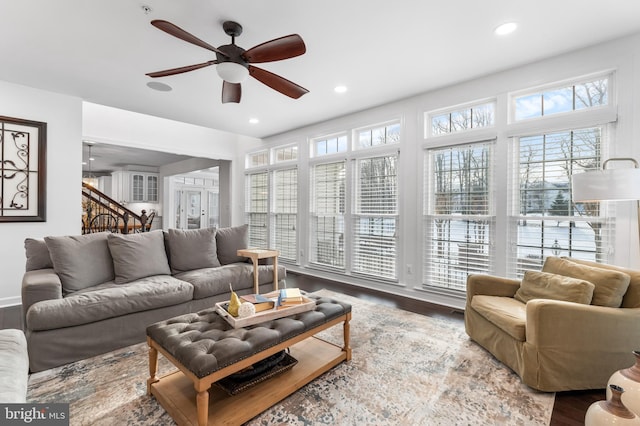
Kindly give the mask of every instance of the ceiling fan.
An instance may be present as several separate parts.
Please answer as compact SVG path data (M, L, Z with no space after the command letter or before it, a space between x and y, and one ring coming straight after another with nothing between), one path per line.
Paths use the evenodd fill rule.
M202 63L154 72L145 74L153 78L169 76L199 69L213 65L217 65L216 69L219 76L223 79L222 98L222 103L239 103L241 98L241 83L250 75L267 86L291 98L297 99L308 92L308 90L278 75L252 65L252 63L260 63L276 61L287 59L302 55L306 52L306 47L301 37L297 34L293 34L265 42L246 50L235 44L235 38L242 33L242 26L236 22L226 20L223 25L224 32L231 37L231 44L214 47L168 21L160 20L154 20L150 23L157 28L173 36L216 53L216 59Z

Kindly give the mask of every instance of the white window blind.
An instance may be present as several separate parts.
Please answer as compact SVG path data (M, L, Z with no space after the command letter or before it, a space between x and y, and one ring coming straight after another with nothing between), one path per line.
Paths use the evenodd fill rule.
M245 203L247 223L249 224L249 246L256 248L267 248L268 195L268 172L259 172L261 173L248 174L245 181L247 186L245 192L248 198Z
M495 204L493 192L493 142L483 142L474 144L433 149L427 150L425 157L425 183L424 230L423 285L425 289L434 287L465 291L467 275L471 273L489 273L493 272L494 256L493 242L495 237Z
M517 230L517 237L511 260L512 275L522 276L525 269L540 269L546 256L567 256L599 262L606 261L604 248L613 228L612 211L607 211L597 202L572 204L570 180L572 174L600 168L602 144L602 128L595 127L516 138L516 151L519 156L519 168L517 172L517 184L512 203L512 224Z
M397 241L398 201L397 166L398 160L397 155L379 157L356 160L355 185L353 208L353 260L352 271L373 276L391 279L397 279L396 269L397 259L396 253Z
M275 248L280 251L280 258L293 261L296 261L297 245L297 203L298 199L297 194L298 185L297 178L297 168L290 169L276 170L274 174L274 224L272 228L274 234Z
M311 229L309 262L331 267L341 268L345 267L344 238L345 188L346 180L345 161L315 165L312 169L310 187L312 191L310 213L311 211Z

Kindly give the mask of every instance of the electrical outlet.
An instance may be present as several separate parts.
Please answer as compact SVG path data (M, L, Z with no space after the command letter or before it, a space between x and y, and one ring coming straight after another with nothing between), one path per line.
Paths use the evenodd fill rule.
M412 264L407 264L406 268L407 270L407 274L411 275L413 273L413 269Z

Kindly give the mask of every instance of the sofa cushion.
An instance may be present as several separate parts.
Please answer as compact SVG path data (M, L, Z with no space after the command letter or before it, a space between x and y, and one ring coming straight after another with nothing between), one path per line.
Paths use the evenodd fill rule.
M108 239L108 246L112 256L115 275L115 283L120 284L130 282L138 279L155 275L171 275L164 244L164 237L162 231L158 230L149 232L124 235L118 234L109 234Z
M530 300L535 299L550 299L585 304L590 304L593 296L594 284L584 280L544 272L530 271L525 271L521 284L513 298L521 302L526 303Z
M542 271L585 280L590 282L595 285L593 296L591 303L593 305L609 307L621 307L623 297L629 286L630 279L629 275L618 271L578 264L567 259L551 256L546 258L543 266Z
M192 300L193 288L190 284L168 275L157 275L123 284L117 284L113 281L80 291L62 299L41 301L31 306L26 315L27 328L32 331L39 330L47 330L80 325L137 312L170 306Z
M54 267L45 241L31 238L26 238L24 243L26 258L26 272L41 269L49 269Z
M230 283L235 291L246 289L253 289L253 268L252 264L241 262L221 266L216 268L208 268L188 271L175 275L175 277L190 283L194 286L194 299L200 299L225 293L229 294L229 285ZM260 285L269 283L273 281L273 265L260 265L258 268L258 280ZM286 272L286 267L278 265L278 279L285 278Z
M169 229L166 234L166 240L172 274L198 269L221 266L217 256L216 239L216 228L204 228L191 230Z
M217 251L218 259L221 265L225 265L237 262L244 262L248 258L237 256L237 250L248 248L248 224L235 227L221 228L217 230L216 235Z
M54 269L60 278L64 293L66 294L97 285L114 279L114 272L113 263L107 242L108 232L97 233L75 236L63 236L45 237L45 241L50 254Z
M626 274L630 276L630 281L629 286L624 295L621 307L624 308L640 308L640 270L637 270L621 267L614 265L604 264L588 261L567 257L562 257L575 263L610 270L618 271Z
M482 295L474 295L471 302L471 307L482 316L515 339L524 342L526 338L526 304L523 303L511 297L492 296Z

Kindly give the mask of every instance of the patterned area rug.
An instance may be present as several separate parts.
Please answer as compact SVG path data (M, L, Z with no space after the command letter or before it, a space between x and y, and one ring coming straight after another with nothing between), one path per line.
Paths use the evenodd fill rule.
M554 394L537 392L522 384L518 377L467 337L462 321L424 316L323 290L317 293L352 303L351 340L353 360L341 364L251 421L247 425L358 425L365 424L388 425L548 425L552 413ZM174 425L173 421L153 397L146 396L146 380L148 376L147 346L143 343L47 371L33 374L29 378L28 400L35 403L70 402L70 421L72 425ZM323 338L341 344L343 327L335 327L322 333ZM159 374L170 371L174 368L160 355Z

